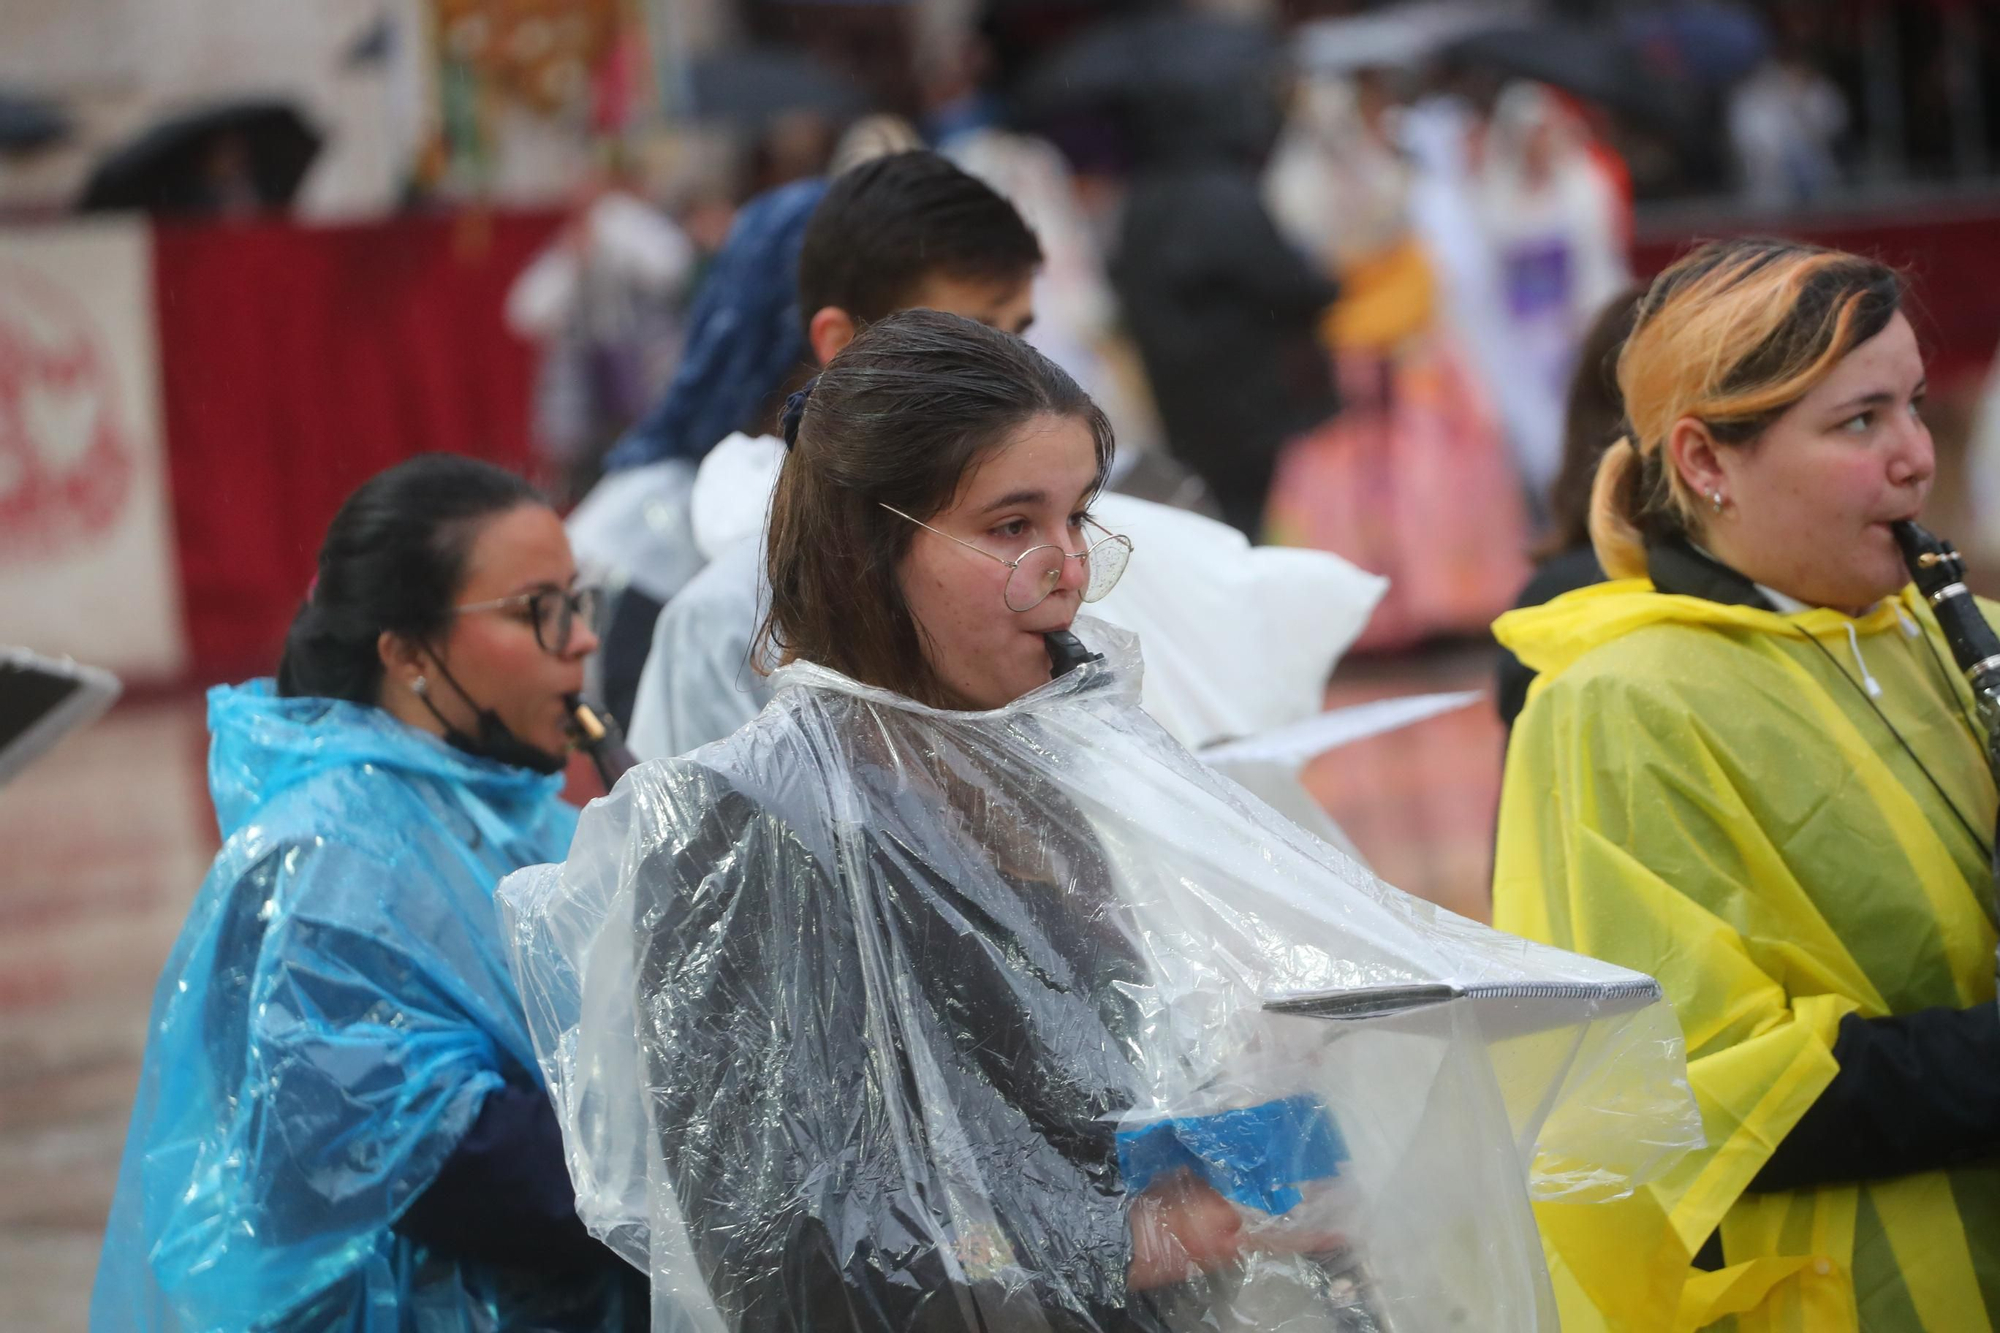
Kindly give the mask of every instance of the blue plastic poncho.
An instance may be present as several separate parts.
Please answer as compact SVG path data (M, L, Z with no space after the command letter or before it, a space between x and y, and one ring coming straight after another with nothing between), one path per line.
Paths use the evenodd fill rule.
M154 999L141 1078L93 1299L92 1326L101 1332L219 1330L599 1329L612 1325L618 1297L594 1284L561 1292L426 1249L390 1229L453 1152L490 1092L506 1083L540 1086L534 1051L501 950L491 892L504 873L565 855L576 814L556 797L562 781L466 755L372 707L322 699L279 699L263 681L210 693L210 784L224 842L165 968Z

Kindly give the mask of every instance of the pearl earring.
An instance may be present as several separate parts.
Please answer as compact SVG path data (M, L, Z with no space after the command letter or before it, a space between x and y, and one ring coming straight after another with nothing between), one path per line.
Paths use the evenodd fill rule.
M411 680L410 687L412 693L421 698L427 694L427 682L424 676L420 675Z

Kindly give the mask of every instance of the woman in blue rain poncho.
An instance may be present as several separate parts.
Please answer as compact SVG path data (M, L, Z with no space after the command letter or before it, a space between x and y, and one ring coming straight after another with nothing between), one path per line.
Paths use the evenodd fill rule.
M1078 613L1117 583L1132 547L1090 517L1112 454L1109 425L1072 380L1017 338L941 312L911 309L871 323L791 412L767 547L777 697L749 726L678 759L640 765L586 813L565 863L520 871L498 893L537 1048L563 1116L580 1211L592 1229L653 1275L657 1333L1149 1333L1256 1328L1299 1333L1403 1333L1451 1327L1541 1333L1554 1319L1528 1199L1614 1195L1685 1149L1693 1122L1672 1018L1650 978L1504 937L1399 894L1193 758L1142 710L1134 636Z
M92 1306L99 1333L221 1333L225 1330L609 1330L644 1318L644 1284L579 1223L557 1128L500 945L491 892L502 874L565 853L575 814L557 799L567 746L565 704L596 641L559 519L523 481L469 459L427 455L371 479L347 501L327 533L314 586L292 627L278 677L211 693L211 786L224 843L163 974Z

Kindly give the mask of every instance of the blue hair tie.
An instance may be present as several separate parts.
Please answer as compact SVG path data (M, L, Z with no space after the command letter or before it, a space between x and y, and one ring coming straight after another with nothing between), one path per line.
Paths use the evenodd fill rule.
M800 389L788 397L781 418L781 434L787 449L794 448L807 403L818 382L818 376L814 376Z

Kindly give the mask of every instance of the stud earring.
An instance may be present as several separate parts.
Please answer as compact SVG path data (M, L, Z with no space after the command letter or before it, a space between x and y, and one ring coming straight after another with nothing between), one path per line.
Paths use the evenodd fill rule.
M420 675L411 680L410 686L411 692L419 697L425 696L427 692L427 682L424 676Z
M1710 497L1714 511L1719 514L1723 512L1725 506L1725 502L1722 493L1718 490L1711 492Z

